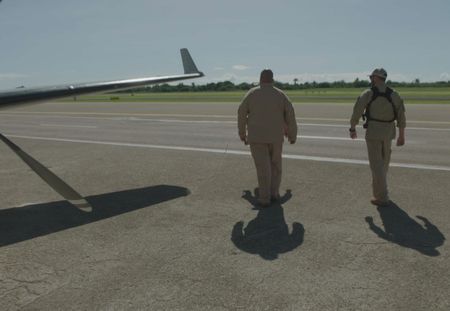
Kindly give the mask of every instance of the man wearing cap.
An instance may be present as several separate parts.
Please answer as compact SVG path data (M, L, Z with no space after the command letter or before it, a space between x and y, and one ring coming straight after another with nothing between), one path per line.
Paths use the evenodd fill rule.
M268 207L273 202L279 199L279 190L281 181L282 165L282 147L285 134L292 145L296 142L297 134L297 126L294 109L288 97L280 90L273 86L273 72L269 69L264 69L260 75L260 86L250 89L243 99L238 110L238 130L240 138L245 144L250 144L250 149L256 168L259 188L258 203L263 207Z
M396 91L386 86L387 73L382 67L374 70L370 76L371 84L371 88L364 91L358 98L354 106L350 122L350 136L353 140L357 138L357 133L355 127L359 122L361 115L365 121L364 127L367 131L365 136L372 177L373 198L370 203L379 206L388 206L389 200L387 185L387 173L389 165L391 153L391 141L396 138L395 120L399 130L399 134L396 142L397 146L403 146L405 143L405 129L406 123L404 101Z

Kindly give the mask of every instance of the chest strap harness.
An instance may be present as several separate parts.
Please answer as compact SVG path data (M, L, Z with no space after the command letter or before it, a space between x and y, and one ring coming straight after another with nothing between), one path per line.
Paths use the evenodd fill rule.
M386 87L386 91L383 93L379 91L377 87L373 87L371 88L372 92L372 97L368 104L362 117L365 122L363 125L364 128L367 129L369 121L372 120L379 122L389 123L394 122L397 118L397 112L395 108L395 106L392 100L392 95L393 91L390 87ZM370 112L370 108L373 101L379 97L383 97L387 99L390 103L392 107L394 115L394 118L390 120L382 120L371 117Z

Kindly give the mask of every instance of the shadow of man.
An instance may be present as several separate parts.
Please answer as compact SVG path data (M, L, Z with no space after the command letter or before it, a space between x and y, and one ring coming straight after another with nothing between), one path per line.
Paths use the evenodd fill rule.
M281 204L289 200L292 196L290 189L285 195L269 207L263 208L258 208L256 196L253 196L250 191L246 190L242 197L251 203L254 207L253 209L258 211L257 217L249 222L244 229L244 221L239 221L234 225L231 236L231 240L238 249L253 254L257 254L265 260L274 260L278 258L279 254L285 253L293 250L303 243L304 235L304 228L302 224L294 222L292 226L292 231L289 235L289 229L284 218L284 212Z
M425 224L421 225L393 202L392 202L387 206L377 208L381 218L384 228L384 232L381 228L374 224L372 217L365 217L366 222L369 224L369 228L381 238L390 242L395 243L401 246L410 248L428 256L439 256L440 254L436 248L443 245L445 238L438 228L434 225L426 218L421 216L415 216Z

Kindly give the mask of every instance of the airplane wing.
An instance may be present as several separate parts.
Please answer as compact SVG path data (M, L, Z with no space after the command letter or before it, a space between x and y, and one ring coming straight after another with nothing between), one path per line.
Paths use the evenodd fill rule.
M198 70L187 49L180 49L184 70L184 74L158 77L151 77L131 79L68 85L16 90L7 92L0 92L0 108L23 103L28 103L51 100L60 98L77 96L78 95L133 88L140 86L202 77L204 74ZM6 137L0 133L0 139L15 153L44 181L52 188L75 206L82 211L87 212L93 211L91 205L77 192L61 179L11 141Z
M71 97L86 94L128 89L146 85L170 82L181 80L203 77L205 75L198 70L188 50L184 48L180 50L184 70L184 74L167 76L149 77L130 79L88 83L66 85L17 90L4 92L0 92L0 108L6 106L24 103L38 102L67 97Z

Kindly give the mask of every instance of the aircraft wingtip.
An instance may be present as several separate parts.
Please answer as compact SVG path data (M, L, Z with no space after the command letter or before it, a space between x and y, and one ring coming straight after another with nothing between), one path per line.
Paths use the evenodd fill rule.
M185 74L200 73L203 75L197 68L187 48L181 48L180 51L183 65L184 71Z
M71 200L70 203L72 204L80 210L84 212L92 212L92 206L84 199L80 199L82 200Z

